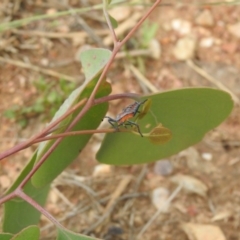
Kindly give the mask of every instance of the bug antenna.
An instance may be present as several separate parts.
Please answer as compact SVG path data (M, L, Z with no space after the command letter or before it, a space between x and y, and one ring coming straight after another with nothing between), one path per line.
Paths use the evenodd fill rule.
M140 105L144 104L148 99L146 99L140 103Z

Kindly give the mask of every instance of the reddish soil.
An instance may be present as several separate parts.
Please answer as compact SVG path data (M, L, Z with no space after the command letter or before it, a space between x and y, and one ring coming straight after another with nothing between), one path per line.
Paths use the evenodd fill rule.
M46 207L64 226L73 231L101 238L118 240L135 239L145 225L157 211L151 200L151 192L156 188L161 187L172 193L179 186L171 180L180 173L196 179L207 188L205 196L192 191L188 192L181 190L175 197L166 211L158 216L140 238L149 240L164 239L185 240L200 239L198 234L192 239L183 229L186 223L204 224L218 227L221 233L215 238L210 234L208 239L224 239L235 240L240 239L240 184L239 180L240 172L240 111L239 104L236 103L234 109L228 119L215 129L208 133L200 143L166 160L173 169L163 177L157 173L155 164L144 166L118 167L104 169L99 177L94 176L93 172L98 163L94 157L102 138L94 136L75 162L54 183ZM139 61L144 67L146 77L160 92L178 88L200 86L218 88L218 82L222 83L233 94L240 100L240 25L236 31L230 30L240 23L240 8L235 5L196 6L190 0L183 3L164 5L156 9L150 17L150 21L158 23L159 29L155 38L161 46L162 52L159 60L148 57L134 58L125 58L115 61L108 75L113 87L113 93L129 92L150 93L146 88L141 86L127 66L133 64L140 68ZM74 59L77 51L85 45L99 47L106 35L97 35L101 43L94 41L88 32L87 37L71 37L71 32L84 32L75 16L68 15L64 17L36 21L19 28L7 30L0 35L0 57L17 61L71 76L76 79L77 85L81 84L83 77L80 63ZM31 68L26 69L13 63L5 62L0 59L0 153L25 140L42 129L45 123L41 115L28 116L28 126L22 130L17 121L7 119L2 114L16 104L22 108L32 105L39 98L40 92L32 83L42 76L49 83L60 80ZM9 1L0 11L0 19L22 19L37 14L48 14L52 12L81 7L77 1L71 1L71 6L56 6L55 1L22 1L11 10ZM0 164L0 192L2 193L9 187L37 147L35 146L7 158ZM214 83L201 76L184 61L179 60L172 52L178 40L187 36L194 39L196 45L191 57L195 64L214 79ZM81 16L92 30L107 29L101 20L102 16L101 11L94 11ZM41 223L43 237L53 237L56 233L54 227L43 216ZM109 200L116 189L125 181L127 182L121 197L114 201L113 210L108 209ZM110 108L110 112L113 116L128 103L124 100L117 100ZM132 50L140 48L136 43L141 37L139 31L127 46ZM63 34L55 37L47 35L36 35L34 31ZM141 8L130 8L131 13L124 21L135 13L143 13ZM108 210L110 214L97 226L93 226ZM209 19L199 20L203 10L210 15ZM185 25L177 29L178 24L184 20ZM79 185L84 185L85 189ZM89 189L94 191L95 195Z

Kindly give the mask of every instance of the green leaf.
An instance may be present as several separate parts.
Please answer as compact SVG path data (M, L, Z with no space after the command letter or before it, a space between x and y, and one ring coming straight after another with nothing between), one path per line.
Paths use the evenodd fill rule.
M141 137L135 134L122 132L107 134L97 155L98 161L102 163L120 165L129 165L134 164L147 163L171 156L188 147L199 142L207 132L220 124L230 113L233 107L233 102L229 94L223 91L207 88L195 88L191 89L185 89L170 91L145 97L152 99L152 104L148 114L141 120L138 123L143 134L149 133L155 127L160 123L171 131L172 135L172 139L165 144L161 145L152 144L147 137Z
M85 135L79 135L67 137L63 140L49 157L45 163L39 168L32 178L33 185L37 187L41 187L49 183L63 171L78 155L86 145L91 136L89 133ZM111 55L111 51L103 49L91 49L81 53L80 56L86 79L83 85L73 91L63 104L55 115L52 121L56 120L61 116L75 104L81 100L90 96L99 78L96 74L100 73L108 61ZM76 125L72 130L73 131L92 129L96 129L102 120L108 108L108 103L105 103L92 107ZM51 147L55 140L51 140L40 144L38 151L37 162L46 151ZM100 97L108 95L111 91L111 87L107 82L103 82L98 91L95 97ZM63 121L58 126L60 130L54 133L60 133L68 126L70 122L79 112L83 108L80 108L70 116Z
M40 217L41 214L32 206L30 204L19 198L15 198L15 199L9 201L4 204L4 217L3 228L5 232L16 233L26 227L33 224L38 224ZM40 189L36 189L36 188L32 186L31 182L30 182L26 185L24 192L30 196L37 202L41 205L44 205L46 201L50 187L49 185L46 186Z
M112 25L114 29L118 27L118 24L117 20L115 20L110 14L109 17Z
M0 233L0 239L3 240L10 240L13 236L13 234L7 233Z
M85 81L87 81L87 82L91 80L95 77L101 72L103 68L109 60L110 57L112 53L111 51L104 49L98 48L96 49L92 49L86 50L80 53L80 58L83 69L85 76Z
M4 203L4 212L3 225L2 227L4 232L14 233L14 234L20 231L24 228L30 226L28 225L33 225L38 224L40 217L40 212L39 212L29 204L23 200L18 198L16 198ZM32 185L30 181L29 181L24 188L24 192L31 197L37 202L41 205L44 205L50 188L50 186L48 185L41 189L37 189ZM32 168L34 164L36 157L36 152L29 162L7 192L8 193L12 192L22 181Z
M137 119L141 119L148 113L150 108L151 108L152 100L150 99L146 99L143 104L142 108L140 112L137 116Z
M32 181L33 185L37 187L41 187L51 182L55 178L76 158L87 143L91 136L89 133L85 135L80 135L65 137L52 154L48 158L46 162L42 165L32 177ZM92 129L96 129L101 122L106 113L108 109L108 103L102 103L104 104L97 105L91 108L84 116L76 125L71 131L76 131ZM68 106L67 110L72 102L74 102L76 96L78 96L79 101L85 97L89 97L98 79L97 78L93 81L89 82L85 88L81 88L76 92L71 95L68 100L60 109L61 113L57 112L57 117L65 112L65 107ZM97 98L108 95L111 90L110 85L105 81L100 87L98 92L96 96ZM37 160L52 146L54 140L40 144ZM81 109L80 107L73 115L74 118L78 114ZM67 126L65 124L64 130Z
M33 240L38 240L40 236L40 231L38 227L36 226L30 226L24 229L13 237L13 238L10 239L13 240L28 240L26 239Z
M75 233L65 229L58 228L57 231L58 229L58 235L56 240L97 240L99 239L95 238L79 234Z
M24 188L24 192L41 205L44 205L49 191L50 185L47 183L52 181L77 155L79 150L84 147L90 137L91 136L84 136L78 141L78 137L69 139L60 146L55 152L56 155L51 155L50 160L47 164L42 166L43 168L33 176L38 189L34 187L31 181L28 182ZM40 217L40 213L22 199L17 198L9 201L4 204L4 211L3 228L4 232L16 233L29 225L38 224ZM54 117L53 121L61 116L77 102L81 99L89 96L98 79L97 77L96 79L90 82L86 82L80 87L75 90L64 103ZM107 103L96 106L89 111L87 116L88 116L89 125L85 119L82 124L76 126L75 130L79 128L84 129L97 127L99 123L103 119L99 119L106 113L108 105ZM7 193L12 192L20 183L30 171L33 167L34 164L39 158L52 145L52 141L41 143L38 152L38 159L36 152L20 175L8 191ZM98 97L107 95L110 91L110 87L108 83L104 82L98 93ZM97 62L93 73L101 72L104 66L103 61L101 63ZM67 125L73 117L71 116L59 124L60 130L67 126ZM44 86L43 80L40 85ZM94 119L93 121L89 121L89 118ZM63 145L64 150L60 149ZM50 175L52 172L54 168L53 175ZM100 58L99 62L104 58ZM66 153L70 152L70 156ZM40 190L40 186L44 186ZM104 53L103 56L107 57ZM41 182L42 178L44 182ZM67 160L66 162L65 156Z
M172 135L171 131L167 128L163 127L160 123L159 125L154 128L153 128L148 137L148 138L151 143L161 145L159 144L164 144L172 139Z

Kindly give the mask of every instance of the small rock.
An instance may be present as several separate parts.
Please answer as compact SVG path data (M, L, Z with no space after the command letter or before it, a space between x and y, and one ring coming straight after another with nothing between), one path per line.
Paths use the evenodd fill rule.
M201 40L199 44L201 46L199 47L208 48L212 47L214 43L214 39L211 37L207 37L202 39Z
M222 212L216 213L212 219L211 220L212 222L226 220L232 216L233 214L231 211L227 210L223 210Z
M173 19L171 23L172 29L178 32L179 34L184 35L189 34L191 32L192 28L192 27L191 23L185 20L179 19Z
M180 174L173 176L170 180L174 183L175 183L182 186L186 191L190 193L194 193L204 197L206 197L207 192L208 188L204 183L197 179L191 176Z
M189 37L186 37L179 39L176 44L173 50L173 53L176 59L181 60L187 60L193 57L195 50L196 46L196 42L195 39Z
M155 39L152 39L149 44L149 49L151 52L151 57L154 59L158 60L160 58L161 54L161 47L160 42Z
M171 174L173 170L173 167L170 161L168 160L159 160L161 161L157 161L154 166L154 170L155 174L163 176L167 176Z
M49 59L45 58L42 58L40 61L41 65L47 67L45 66L49 66Z
M112 169L110 165L104 164L100 164L96 166L95 167L93 172L93 176L96 177L103 176L107 176L111 173Z
M212 154L210 153L203 153L202 156L203 159L207 161L211 161L212 159Z
M240 38L240 22L237 23L232 25L230 25L228 27L228 31L233 35L238 38Z
M197 150L193 147L190 147L186 149L179 153L179 157L182 157L186 159L187 164L188 168L192 170L196 170L198 171L202 169L202 162L199 154Z
M205 10L198 15L195 22L197 22L195 23L203 26L212 27L214 24L214 20L212 15L210 11L206 9L207 10Z
M180 225L183 230L187 235L189 240L226 240L226 239L223 233L219 227L218 226L202 224L188 223L184 223Z
M160 187L155 189L154 189L152 193L152 202L155 207L159 210L161 209L161 211L165 213L168 212L169 206L169 202L167 202L167 200L169 196L169 190L165 188Z
M108 232L104 235L104 239L108 240L115 239L123 239L121 238L120 238L120 234L121 236L124 232L124 231L121 227L115 226L110 226L107 231Z

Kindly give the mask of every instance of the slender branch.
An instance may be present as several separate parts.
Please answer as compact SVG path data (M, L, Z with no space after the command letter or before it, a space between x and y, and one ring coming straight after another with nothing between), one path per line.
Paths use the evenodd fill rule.
M157 0L155 3L142 18L137 24L129 33L123 40L122 42L117 42L117 43L114 47L112 54L108 62L102 72L100 77L91 94L85 106L82 110L76 117L73 121L69 128L70 129L78 122L89 108L94 104L94 100L97 92L104 79L106 74L110 67L117 53L122 46L133 34L141 25L143 22L157 6L161 1L162 0Z
M64 228L51 214L40 205L33 199L26 194L21 190L17 188L15 191L15 194L19 197L26 201L27 202L35 208L44 215L52 222L60 228Z
M63 139L63 137L60 138L59 137L47 151L34 166L31 170L19 185L19 188L23 188L30 179L34 174L40 167L50 155ZM66 129L65 133L67 131Z
M37 139L33 142L36 143L49 140L56 139L61 137L65 137L72 136L88 134L103 133L112 133L116 132L116 130L112 128L110 129L99 129L87 130L77 131L67 132L59 134L57 134ZM132 131L125 129L119 129L118 133L119 132L132 132Z
M12 192L10 193L5 196L1 198L0 199L0 205L3 204L3 203L8 201L16 197L16 193L14 192Z
M51 76L55 78L61 79L61 78L71 82L75 82L79 79L77 79L68 75L63 74L52 70L37 66L33 64L15 60L4 58L0 56L0 61L5 63L9 63L9 64L17 66L23 68L32 70L43 74Z
M136 26L132 28L132 29L122 41L116 43L118 44L114 45L114 49L112 53L112 55L110 59L106 65L95 87L86 105L91 104L94 100L96 94L100 86L103 81L106 74L116 55L119 50L130 38L133 34L141 25L162 0L156 0L156 2L154 4L140 20L136 25ZM78 118L78 117L79 116L75 117Z
M45 161L48 157L59 144L63 139L65 137L60 137L60 139L59 137L42 157L34 166L32 169L20 184L19 187L19 188L23 188L26 184L28 181L34 174ZM68 133L75 125L78 122L76 117L72 122L67 128L64 132L64 133ZM78 116L80 118L87 112L89 108L86 107L86 104L85 106L82 110Z
M107 0L104 0L103 3L103 12L106 19L107 24L110 30L111 35L112 35L114 46L114 48L117 44L117 39L116 34L111 22L109 15L107 11L107 5L108 7Z
M139 100L140 96L139 94L133 93L123 93L119 94L116 94L103 97L95 99L94 101L94 105L100 104L106 102L115 100L120 99L126 98L137 99Z
M36 143L49 140L56 139L61 137L65 137L72 136L88 134L103 133L111 133L117 131L114 129L95 129L91 130L87 130L77 131L68 132L57 134L56 134L49 136L41 138L36 139L34 142L35 143Z
M25 142L19 144L7 150L0 154L0 160L4 159L4 158L13 154L21 150L30 146L32 142L40 137L41 137L50 133L50 131L52 131L55 126L56 126L63 120L70 115L77 109L83 105L86 101L86 99L83 99L72 108L55 121L50 124L41 132L31 138Z
M24 193L22 189L34 174L45 161L48 157L55 149L63 139L64 137L79 134L89 134L105 132L114 132L114 129L91 130L87 130L75 132L70 132L71 130L76 124L92 106L105 102L121 98L139 98L139 96L135 94L128 93L109 96L104 97L97 99L95 99L96 94L106 75L109 69L119 50L140 26L153 10L162 0L157 0L153 6L149 10L145 15L137 24L128 34L123 40L122 42L118 42L116 35L107 12L107 7L106 0L104 0L105 2L103 9L108 25L113 37L114 41L114 48L111 56L108 62L104 68L99 79L90 96L88 100L86 99L81 100L78 104L64 114L58 119L50 124L43 131L31 138L27 141L16 146L6 151L0 155L0 160L29 146L34 143L41 141L49 140L54 138L58 138L47 151L34 166L31 170L19 185L13 192L8 194L0 199L0 204L1 204L15 197L20 197L31 205L44 215L52 222L59 227L62 228L64 227L48 212L33 199L29 196ZM83 106L81 110L77 116L73 120L65 130L62 134L56 134L52 136L47 136L50 132L55 130L58 124L70 115L77 109L82 106ZM121 129L121 131L130 131L125 129Z
M137 30L142 24L149 16L153 11L161 2L163 0L156 0L156 1L147 12L138 22L127 35L121 42L121 46L127 42Z
M82 109L80 112L71 123L64 132L69 132L92 106L92 105L96 103L94 99L99 88L104 79L104 78L114 59L117 53L122 46L132 35L140 26L143 22L161 1L162 0L157 0L155 3L143 17L139 22L130 32L124 39L124 40L116 45L108 62L102 72L100 77L89 98L86 104ZM56 140L56 141L48 150L42 157L25 178L22 182L19 187L22 188L33 175L37 170L45 161L47 158L63 139L63 137L61 137Z
M54 127L56 127L59 123L70 115L80 107L86 102L86 99L84 99L78 103L72 108L59 118L55 121L48 125L46 129L34 136L25 142L19 144L7 150L2 153L0 153L0 161L5 158L28 147L37 142L39 142L38 139L47 135L51 132L55 130ZM118 99L125 98L131 98L135 99L139 98L139 95L134 93L123 93L121 94L117 94L103 97L95 100L95 105L97 104L101 104L101 103Z

